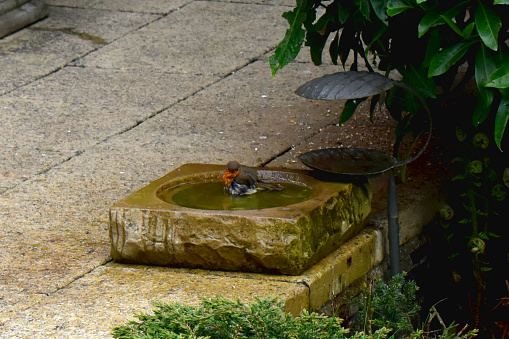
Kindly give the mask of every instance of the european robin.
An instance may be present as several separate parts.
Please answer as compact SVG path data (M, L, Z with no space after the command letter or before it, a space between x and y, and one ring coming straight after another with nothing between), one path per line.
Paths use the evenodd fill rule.
M230 194L236 195L245 194L251 194L256 192L259 190L281 190L282 188L280 185L262 181L258 177L256 169L241 165L241 164L236 161L230 161L227 165L225 171L223 172L222 179L226 188Z

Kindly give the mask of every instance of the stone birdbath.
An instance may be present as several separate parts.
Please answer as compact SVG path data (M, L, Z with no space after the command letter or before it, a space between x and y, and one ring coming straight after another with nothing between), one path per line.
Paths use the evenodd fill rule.
M202 164L185 164L115 204L110 208L110 227L111 255L116 261L130 263L221 270L270 273L277 274L298 275L322 258L335 250L363 227L371 208L369 188L347 183L320 181L308 175L308 171L257 168L260 179L287 185L298 186L304 194L296 201L294 192L281 199L259 198L257 192L250 197L231 196L223 191L221 177L226 165ZM209 185L216 191L192 190L195 185ZM255 199L241 208L235 208L239 205L237 199ZM259 206L260 199L278 201L270 205ZM178 198L188 187L191 191L186 199ZM211 205L206 200L214 200Z

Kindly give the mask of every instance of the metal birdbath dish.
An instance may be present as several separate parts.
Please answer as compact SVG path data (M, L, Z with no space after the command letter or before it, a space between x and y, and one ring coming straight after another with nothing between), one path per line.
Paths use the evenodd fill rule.
M390 154L371 149L359 148L334 148L311 151L297 156L304 165L323 173L345 177L373 177L388 171L408 164L413 161L423 153L431 138L431 114L425 101L416 91L404 83L390 79L374 72L363 72L351 71L326 75L312 80L297 89L296 94L310 99L339 100L358 99L376 95L389 90L395 86L403 88L416 96L421 102L429 117L429 133L425 144L415 155L400 161ZM397 195L394 174L391 173L389 183L388 212L390 259L391 273L393 275L400 273L399 245L399 232Z

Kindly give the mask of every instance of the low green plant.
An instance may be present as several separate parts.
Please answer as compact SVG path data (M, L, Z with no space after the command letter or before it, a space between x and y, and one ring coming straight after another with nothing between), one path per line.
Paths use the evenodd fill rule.
M358 316L356 320L353 324L353 329L362 331L368 334L377 329L390 328L390 332L391 338L406 338L423 339L427 338L456 339L465 339L475 337L478 331L475 329L470 331L466 331L466 327L457 332L457 326L453 323L447 327L443 322L434 305L433 306L424 324L419 324L419 315L420 307L417 302L416 293L419 289L414 281L405 279L406 273L404 272L395 276L387 283L379 279L371 285L365 284L358 298L352 301L359 306ZM440 330L430 331L430 324L435 318L439 320L441 326Z
M439 339L466 339L470 338L477 337L479 330L475 329L467 331L468 325L465 325L462 329L458 331L458 326L454 322L447 326L442 319L434 304L429 311L427 319L423 325L423 329L418 330L411 335L411 338L420 339L436 338ZM438 319L439 323L441 327L439 330L430 330L431 324L435 318Z
M388 332L384 327L371 334L357 333L349 336L349 330L341 326L342 319L334 317L328 317L304 311L300 317L293 317L283 311L283 302L274 298L258 299L251 303L233 302L221 297L209 299L201 299L200 307L187 306L177 303L170 304L154 303L155 309L152 314L137 314L138 321L132 321L127 324L113 329L113 337L125 339L175 338L207 338L218 339L235 338L322 339L337 339L350 338L367 339L384 338Z
M416 294L418 287L414 281L405 281L406 272L395 276L387 283L383 282L379 279L374 283L370 285L364 284L358 303L359 307L359 317L354 328L370 334L375 329L384 328L392 328L394 334L399 336L406 335L410 335L414 330L412 323L416 321L420 308L416 300Z

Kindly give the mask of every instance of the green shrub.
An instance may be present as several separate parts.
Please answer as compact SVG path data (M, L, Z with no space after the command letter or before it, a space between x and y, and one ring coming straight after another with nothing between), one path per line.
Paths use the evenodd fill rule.
M371 335L360 333L347 337L349 331L341 326L342 319L323 316L316 313L308 313L305 309L300 317L293 317L283 311L283 302L273 299L256 300L248 305L239 301L235 302L229 301L221 297L209 299L201 299L200 307L184 306L178 303L170 304L154 303L155 309L152 314L141 314L136 316L138 320L113 329L114 338L131 339L168 338L215 338L219 339L234 338L321 339L339 339L348 337L361 339L384 338L387 330L383 328Z
M273 74L290 62L298 55L303 44L310 47L311 60L318 65L322 63L322 55L327 43L331 42L328 49L333 64L343 63L343 68L349 56L353 54L354 60L350 70L357 70L359 60L363 60L366 67L371 71L374 67L387 74L396 69L403 77L403 82L419 91L423 97L442 102L454 91L462 91L469 80L473 77L478 89L477 107L453 117L450 111L442 112L449 116L442 123L455 124L468 118L475 127L487 120L494 126L494 140L499 148L509 117L509 56L507 42L509 38L508 24L509 10L509 0L476 0L454 1L422 0L296 0L296 7L282 15L290 23L286 34L269 60ZM462 81L457 83L458 73L465 74ZM464 72L459 72L460 66L465 66Z
M393 338L404 338L423 339L427 338L454 339L464 339L476 337L478 332L476 329L467 331L468 325L458 331L458 326L453 323L448 326L443 322L434 305L425 322L420 325L419 316L420 307L417 302L416 293L419 289L414 281L405 279L406 273L404 272L391 278L388 283L382 282L380 278L373 284L369 286L365 283L363 290L357 299L351 301L359 306L358 316L356 320L352 325L352 329L362 331L369 334L376 329L380 329L391 328L389 335ZM439 319L439 329L435 330L430 330L431 324L434 319Z
M374 285L369 286L365 285L358 301L359 311L359 317L354 328L369 333L375 328L391 328L396 333L400 335L408 335L414 331L412 323L416 321L420 308L416 300L416 294L418 288L415 282L405 280L405 273L394 276L388 283L382 282L379 278Z

